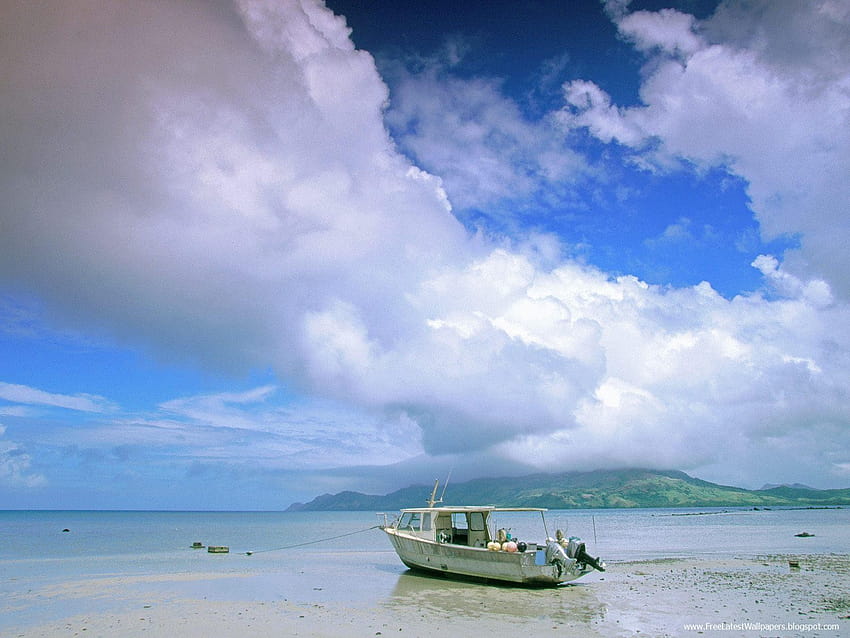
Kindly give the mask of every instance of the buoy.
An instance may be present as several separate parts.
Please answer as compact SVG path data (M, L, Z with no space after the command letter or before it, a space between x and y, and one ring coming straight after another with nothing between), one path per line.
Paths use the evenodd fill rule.
M513 553L517 552L517 544L513 541L509 541L505 543L504 543L502 547L504 551Z
M212 546L208 546L208 553L229 553L229 546L214 546L210 545Z
M525 552L527 549L527 545L528 544L523 541L521 541L517 543L517 551L520 552Z
M69 532L71 531L67 528L66 528L62 530L63 534L65 532Z
M487 543L487 549L490 551L499 551L501 548L501 544L495 541L491 541Z

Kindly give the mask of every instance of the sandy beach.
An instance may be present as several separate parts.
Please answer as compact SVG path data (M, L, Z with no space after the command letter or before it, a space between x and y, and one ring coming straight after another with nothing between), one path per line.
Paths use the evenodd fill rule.
M612 563L604 574L592 574L572 584L554 589L525 589L457 581L421 575L396 567L391 554L379 553L370 557L378 567L364 570L363 580L340 582L327 564L306 562L294 573L263 571L188 573L90 577L21 591L3 602L2 613L17 612L18 625L4 627L3 636L185 636L190 637L295 636L338 637L375 636L492 635L507 636L536 635L627 636L638 634L652 636L846 636L850 631L850 555L769 555L744 558L686 558ZM26 610L46 607L53 619L28 622Z

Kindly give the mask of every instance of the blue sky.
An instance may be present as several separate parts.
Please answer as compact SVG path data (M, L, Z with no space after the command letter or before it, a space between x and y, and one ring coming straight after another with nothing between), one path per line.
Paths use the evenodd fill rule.
M275 509L343 488L381 493L452 472L454 479L633 466L680 469L709 480L750 487L789 481L825 487L850 486L850 256L850 186L850 4L837 0L810 2L437 2L278 1L125 3L105 0L45 8L22 1L4 4L0 30L0 190L0 508Z

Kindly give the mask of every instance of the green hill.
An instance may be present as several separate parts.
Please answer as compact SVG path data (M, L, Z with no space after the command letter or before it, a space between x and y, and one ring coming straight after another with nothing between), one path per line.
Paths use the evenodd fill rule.
M716 507L827 506L850 505L850 489L817 490L811 488L782 486L759 490L752 490L720 485L694 478L682 472L638 469L626 469L554 474L538 474L521 477L479 479L450 485L446 495L446 505L488 504L497 506L542 507L553 509L665 507ZM287 511L393 510L424 505L432 487L424 485L413 485L386 495L371 495L348 491L320 496L306 504L294 503Z

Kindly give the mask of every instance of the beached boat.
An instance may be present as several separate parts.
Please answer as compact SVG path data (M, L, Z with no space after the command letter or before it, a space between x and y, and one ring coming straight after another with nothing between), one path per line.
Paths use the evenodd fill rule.
M593 570L605 571L605 564L587 553L585 543L576 537L566 538L558 531L555 538L549 537L543 508L504 508L489 506L436 506L435 496L437 489L436 483L427 507L403 509L393 523L384 522L380 527L388 536L401 561L409 568L457 576L538 586L553 586L573 580ZM494 521L502 515L510 517L519 512L540 514L546 541L541 543L512 538L508 529L495 529Z

